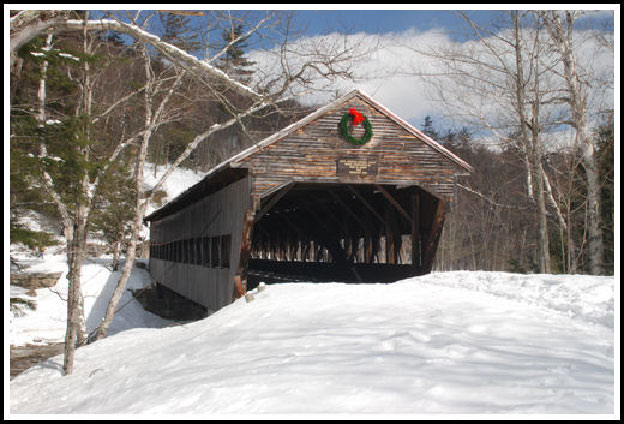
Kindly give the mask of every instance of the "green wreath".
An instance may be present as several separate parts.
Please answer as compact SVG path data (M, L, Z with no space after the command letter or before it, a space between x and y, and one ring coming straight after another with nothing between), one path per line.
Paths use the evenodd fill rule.
M348 124L350 119L353 115L349 113L345 113L342 118L340 124L341 134L343 138L352 144L358 145L362 145L366 143L371 139L373 134L372 130L372 126L368 120L364 115L362 123L364 125L365 131L364 135L362 137L358 138L353 137L349 132Z

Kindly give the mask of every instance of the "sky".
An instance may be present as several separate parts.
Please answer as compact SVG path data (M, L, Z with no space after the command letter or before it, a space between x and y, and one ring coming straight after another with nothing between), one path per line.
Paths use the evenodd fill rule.
M464 43L470 40L470 30L456 10L423 10L427 5L389 5L399 10L384 10L385 5L358 4L363 10L356 10L350 5L260 5L268 8L275 8L285 11L294 10L293 28L298 35L290 39L299 41L314 40L323 44L326 39L314 38L329 34L347 34L351 40L359 39L371 44L379 40L386 43L401 41L407 45L424 46L442 42ZM453 124L445 122L439 104L427 96L423 81L396 74L350 85L344 83L338 84L343 91L359 87L417 128L421 128L426 115L434 117L434 129L441 131ZM415 68L416 58L404 49L388 48L356 65L360 69L375 74L387 73L400 68L410 71ZM609 9L590 13L575 26L580 29L588 28L614 31L614 21L619 22L619 9L610 5L573 5L576 9L591 10L595 8ZM528 5L505 5L470 5L471 10L466 12L475 23L491 28L496 32L502 28L495 26L502 9L529 9ZM257 47L271 48L272 34L266 34L262 41L249 39L247 51L249 57L258 57ZM230 13L237 14L247 13L247 7L257 8L259 5L243 5L211 5L217 10L235 9ZM122 10L119 5L92 5L92 17L97 17L97 10ZM220 39L222 28L218 28L208 37L211 44ZM206 18L191 18L193 24L205 27ZM198 5L175 5L176 9L197 10ZM324 102L331 99L309 96L310 102ZM151 20L157 32L161 22L157 17ZM129 10L149 7L131 4L126 6ZM266 10L252 10L252 14L263 16ZM205 52L197 51L198 57L203 58ZM617 11L618 19L614 19L613 9ZM28 8L37 8L37 5L28 5ZM443 4L434 7L445 8ZM210 53L215 54L218 48Z
M464 41L469 34L465 29L465 24L458 10L344 10L306 11L300 10L298 14L298 21L307 27L309 35L318 35L329 32L336 31L348 33L364 32L370 34L379 34L398 33L409 30L413 30L421 32L436 30L445 32L455 41ZM499 11L489 10L473 10L466 13L479 24L486 24L495 19Z
M449 130L458 130L464 125L457 119L453 123L448 111L444 111L438 96L421 78L414 76L415 72L434 72L431 59L414 53L409 47L424 48L454 44L468 44L472 39L471 30L456 10L356 10L308 11L298 10L295 23L306 30L299 40L303 45L307 39L313 45L331 44L332 40L341 39L337 34L348 34L349 40L371 46L379 43L383 46L357 64L356 70L364 74L378 76L371 79L362 79L353 85L343 81L337 84L344 92L352 88L360 88L417 128L422 129L425 117L429 114L433 119L434 129L442 134ZM587 42L578 63L604 71L613 69L613 55L602 52L595 44ZM598 12L587 12L587 17L579 20L574 27L580 30L593 29L614 31L614 15L612 9ZM489 29L498 34L506 28L501 24L504 11L486 10L474 10L466 12L472 21ZM559 133L557 138L548 137L558 143L569 143L574 134L568 130ZM612 91L606 95L596 96L608 103L613 101ZM325 99L317 93L305 97L322 103ZM491 116L501 113L493 104L488 112ZM493 136L486 131L479 135L483 137ZM255 53L250 53L256 60L260 61ZM267 70L273 66L269 59Z
M400 41L417 46L432 45L439 42L465 43L474 39L474 34L460 15L460 10L418 10L419 5L399 5L403 10L382 10L383 6L366 5L361 6L371 10L356 10L338 5L324 5L318 10L295 10L292 27L297 36L291 38L299 41L314 40L322 45L327 39L319 38L331 34L346 34L353 40L358 39L371 44L380 41L389 45ZM375 80L361 81L356 84L338 83L343 92L355 88L362 89L413 125L421 129L427 114L433 118L435 129L442 133L449 129L458 130L463 124L451 121L442 111L439 102L429 96L422 80L413 77L401 76L397 75L383 76ZM386 73L394 69L404 69L413 70L416 66L410 65L418 61L408 52L390 47L356 65L373 75ZM502 15L514 5L489 5L485 6L471 5L471 10L465 12L473 22L497 32L504 30ZM578 21L575 28L614 31L614 10L591 11L592 6L575 6L586 11L586 17ZM260 42L251 38L248 42L248 57L258 59L254 49L261 46L266 49L271 46L266 41L271 36L265 36ZM332 99L320 96L306 96L310 102L323 103ZM284 11L298 8L291 5L277 5ZM264 9L251 12L261 16L265 14ZM220 30L210 37L212 41L220 36ZM232 13L248 13L241 4L241 10ZM520 10L529 9L521 5L515 5ZM302 5L303 9L315 6ZM323 6L334 10L322 10ZM569 132L563 137L570 138Z
M464 41L468 33L462 28L466 25L459 15L459 10L452 10L447 10L302 10L298 11L300 23L307 25L308 35L318 35L329 31L354 32L364 32L374 34L381 34L393 32L400 32L411 29L419 31L428 31L436 29L443 29L456 41ZM477 23L484 25L496 20L496 16L501 10L495 10L496 5L491 5L493 10L469 10L465 12ZM612 12L605 11L601 13L594 13L585 20L594 27L609 23L612 30L613 24Z

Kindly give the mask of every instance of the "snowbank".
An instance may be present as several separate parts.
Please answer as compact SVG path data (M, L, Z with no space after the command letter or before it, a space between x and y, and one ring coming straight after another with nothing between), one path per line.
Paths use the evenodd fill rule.
M24 272L63 272L55 287L36 289L36 297L27 297L36 302L36 311L26 310L24 316L11 316L10 329L10 345L38 344L64 341L66 328L67 264L65 255L45 254L43 259L35 258L21 258L20 262L27 263L30 267ZM120 275L120 271L112 272L109 267L112 260L109 256L95 259L87 259L82 268L81 277L82 292L84 297L85 316L87 331L93 332L105 314L107 306ZM127 305L115 316L109 332L114 334L127 329L141 327L162 327L171 323L144 310L127 290L122 296L120 306ZM151 283L148 271L134 267L126 288L139 289ZM12 294L17 295L17 291L11 286Z
M190 169L182 168L177 168L168 178L162 189L167 192L167 196L163 203L163 205L172 200L187 189L201 180L206 173L204 172L196 172ZM153 189L168 168L164 166L158 166L156 170L156 177L154 177L154 169L155 165L152 163L145 163L144 171L145 185L146 189ZM151 204L145 214L145 217L159 208Z
M423 282L450 287L465 288L492 294L502 297L567 313L571 317L602 324L612 328L614 323L614 294L613 277L603 276L569 275L531 275L481 271L477 272L469 271L456 271L452 272L435 273L417 278Z
M366 414L370 413L403 414L523 414L539 413L576 414L581 413L614 414L614 328L602 324L603 296L613 292L613 278L534 276L517 276L501 273L461 273L450 272L415 278L388 285L366 285L294 283L269 286L249 304L243 298L201 321L168 329L131 329L77 350L74 375L61 377L62 356L17 376L10 384L12 413L145 414L285 414ZM580 306L573 318L562 308L563 304ZM575 283L588 289L589 294L576 294ZM538 301L535 292L544 294L544 302Z
M25 309L25 316L11 318L10 335L10 344L15 345L32 344L63 341L65 333L67 285L67 264L64 252L64 239L60 234L59 223L35 212L25 211L18 222L33 231L45 231L55 234L55 238L60 241L59 245L47 248L43 259L36 257L27 247L20 244L14 244L10 246L11 256L19 259L20 263L28 266L27 272L63 272L56 286L49 289L37 289L35 299L23 292L20 296L36 302L37 306L36 312ZM96 259L88 258L82 269L82 287L85 304L85 317L88 332L93 331L105 314L105 310L119 276L120 272L112 272L106 265L112 262L110 257L101 257ZM117 314L110 328L110 334L136 327L161 327L171 323L145 311L126 291L119 305L126 305L122 313ZM179 167L169 177L163 188L168 193L165 202L170 201L192 185L198 182L206 174ZM145 163L145 185L147 189L153 188L166 171L166 167L158 167L154 178L154 163ZM148 271L134 269L127 285L128 289L141 288L150 283ZM101 240L90 236L88 240L90 244L105 243ZM149 229L143 226L142 238L149 239ZM156 209L152 204L146 214Z

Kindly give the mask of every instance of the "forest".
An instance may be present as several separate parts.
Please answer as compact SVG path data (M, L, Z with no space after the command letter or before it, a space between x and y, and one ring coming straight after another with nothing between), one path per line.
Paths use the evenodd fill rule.
M110 13L94 18L89 11L11 11L10 138L10 243L21 243L36 251L59 242L50 232L34 231L19 223L21 218L34 211L56 222L67 254L71 292L68 309L74 330L68 332L66 344L73 347L104 336L138 251L147 205L160 205L165 195L161 186L178 167L204 171L322 106L303 101L310 92L341 93L335 81L355 81L354 68L380 47L347 42L308 51L291 48L292 31L289 13L233 14L222 12L190 12ZM446 220L433 270L491 270L525 273L614 275L614 106L594 111L587 108L593 86L613 86L613 76L606 82L581 68L572 38L576 13L507 12L508 30L492 35L465 16L467 28L473 30L480 53L440 48L426 50L414 46L412 52L439 60L438 78L430 84L453 116L467 118L451 127L428 116L419 128L470 164L476 172L457 181L457 201ZM84 334L80 322L80 268L90 239L104 239L109 246L115 270L120 266L120 256L127 257L106 318L95 335ZM273 74L260 69L249 55L257 38L275 41ZM554 148L545 146L551 129L564 127L575 135L573 144ZM168 170L155 187L146 191L143 180L146 162ZM488 114L466 101L476 96L499 112L495 123L482 118ZM499 142L494 148L479 141L484 127L496 134ZM209 30L199 31L193 28L193 16L205 17ZM597 40L613 54L613 38ZM157 22L158 37L145 29ZM66 373L71 373L71 355L66 358Z

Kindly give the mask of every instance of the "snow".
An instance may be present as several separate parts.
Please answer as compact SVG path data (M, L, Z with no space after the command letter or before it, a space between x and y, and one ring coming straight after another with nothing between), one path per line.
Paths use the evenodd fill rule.
M71 59L75 61L79 61L80 59L68 53L59 53L59 55L66 58Z
M450 280L446 273L435 273L421 277L422 281L437 285L467 288L492 294L501 297L532 305L536 305L563 312L572 317L591 322L602 324L610 328L614 327L614 296L613 277L603 276L565 275L529 275L482 271L477 274L469 271L454 271Z
M39 232L43 231L46 232L51 233L56 240L64 240L58 233L60 229L58 222L47 217L35 211L29 210L21 210L20 213L15 220L15 223L24 227L29 230Z
M10 414L143 414L156 417L162 414L252 414L351 414L508 414L613 414L618 408L614 379L619 346L614 339L617 317L615 305L614 277L550 275L527 275L479 271L438 272L390 284L294 283L265 286L249 304L242 298L202 321L177 326L144 310L128 291L124 293L107 339L77 349L73 375L62 377L62 354L28 370L10 382ZM37 290L34 298L25 290L11 286L11 295L37 301L35 312L22 307L24 316L12 317L4 338L14 345L62 341L65 335L67 267L61 246L47 249L42 259L27 255L12 246L11 255L30 265L27 272L63 272L55 288ZM120 273L110 271L111 257L90 258L81 269L88 331L93 331L103 315ZM163 187L171 200L206 175L179 167ZM21 221L31 229L53 231L55 224L30 214ZM137 289L149 284L148 272L134 267L127 288ZM166 169L145 165L145 188L153 188Z
M53 234L59 245L48 247L43 259L34 257L27 247L20 244L13 244L10 248L10 255L29 267L23 272L63 272L56 286L51 288L36 289L36 298L29 297L24 290L19 296L29 300L35 300L37 307L36 311L22 309L24 316L11 316L10 335L9 340L11 345L37 344L64 341L66 321L67 273L67 263L64 251L65 239L57 233L60 229L59 224L34 211L24 211L18 219L18 223L33 231L44 231ZM92 332L105 314L106 307L120 275L120 271L112 272L109 266L112 262L112 257L104 256L96 259L90 257L83 266L81 277L84 300L87 331ZM171 323L143 310L139 303L132 300L131 294L125 291L119 305L126 305L121 313L117 314L109 330L109 334L140 326L146 328L167 326ZM187 188L200 180L206 174L179 167L169 177L163 188L168 194L167 199L174 198ZM147 271L134 268L127 285L127 289L136 289L144 287L151 282ZM152 189L167 169L163 166L158 167L156 179L154 177L154 164L145 163L145 184L147 189ZM87 241L91 244L100 244L105 242L90 235ZM143 238L149 237L149 228L143 227ZM11 286L11 294L17 296L19 288ZM90 191L95 187L90 184ZM148 262L140 259L136 261Z
M10 382L10 409L12 414L219 414L614 414L616 406L614 399L614 277L526 275L497 272L465 271L436 273L390 284L294 283L267 285L249 304L243 298L200 321L167 328L133 328L128 320L126 330L77 350L73 375L61 377L62 355L25 372ZM87 271L93 282L109 278L101 269ZM141 314L127 314L130 319Z
M29 265L25 272L43 272L47 273L62 272L55 287L36 289L36 297L24 296L24 292L17 287L11 286L11 294L15 296L22 293L21 297L36 301L36 311L25 310L25 315L19 317L11 316L10 329L10 345L38 344L63 341L66 329L67 263L65 255L44 254L43 258L18 257L21 263ZM120 275L120 271L112 272L109 266L113 258L104 256L99 258L89 258L83 266L81 273L81 282L84 301L86 326L88 332L93 332L105 314L107 305ZM122 296L119 306L128 304L115 318L110 328L110 333L114 334L130 328L143 327L162 327L171 323L144 310L127 290ZM149 272L134 267L128 282L127 288L138 289L150 284Z

